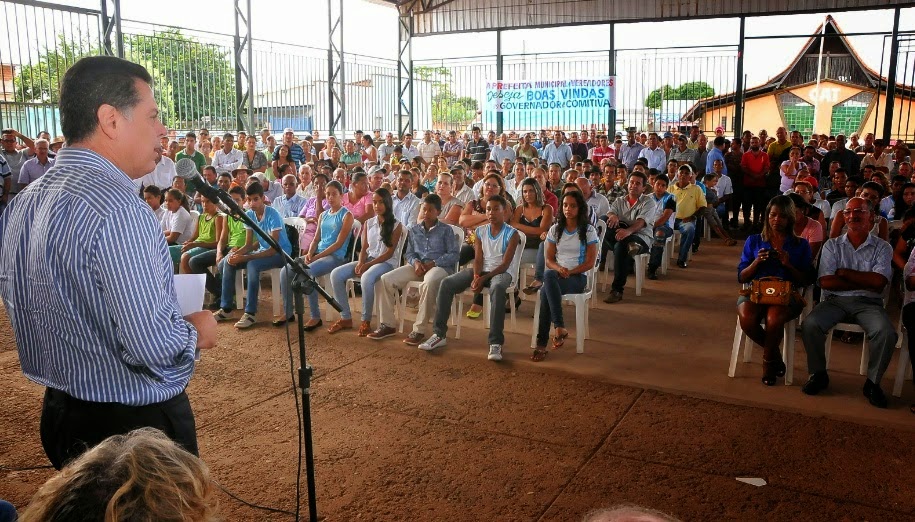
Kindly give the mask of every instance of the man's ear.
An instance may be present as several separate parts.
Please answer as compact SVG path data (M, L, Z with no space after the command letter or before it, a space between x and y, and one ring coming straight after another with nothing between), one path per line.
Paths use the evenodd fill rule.
M121 130L120 126L121 118L120 112L113 105L102 104L97 111L97 116L99 124L97 129L109 138L113 140L117 139Z

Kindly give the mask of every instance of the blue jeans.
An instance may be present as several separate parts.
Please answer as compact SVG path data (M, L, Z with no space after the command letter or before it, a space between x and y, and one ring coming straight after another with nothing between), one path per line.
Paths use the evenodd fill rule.
M534 279L537 281L543 281L545 269L545 248L546 240L539 245L535 262L535 270Z
M17 512L14 506L8 502L0 500L0 522L12 522L16 521L18 517Z
M537 337L537 346L545 346L549 337L549 330L551 322L556 328L564 328L564 321L562 307L562 295L567 294L583 293L586 283L586 274L574 274L565 279L560 278L557 271L551 269L544 272L543 285L540 292L540 312Z
M436 306L437 306L433 326L434 333L444 339L447 331L447 324L452 304L455 296L470 288L473 278L473 268L467 268L443 279L440 286ZM504 323L506 296L506 290L512 282L512 276L506 272L491 277L487 284L490 290L490 328L488 334L488 344L504 344Z
M388 263L384 262L372 266L361 275L360 279L362 290L362 321L371 321L373 310L375 291L375 286L383 275L394 268ZM341 318L347 320L352 318L350 307L346 290L346 281L355 276L355 268L358 262L352 262L335 268L330 274L333 296L341 306Z
M696 235L696 225L695 220L688 222L684 222L679 219L675 219L675 226L680 233L681 233L678 257L678 263L687 263L689 253Z
M651 247L649 263L649 270L657 270L660 266L662 262L663 250L667 239L673 235L673 230L666 223L654 228L654 240Z
M234 308L235 300L235 283L237 270L246 270L248 283L244 311L249 314L253 315L257 312L260 281L260 273L271 269L283 267L284 259L278 253L268 257L256 259L236 266L230 265L226 256L220 263L219 271L222 275L222 282L221 305L222 309L227 311Z
M345 263L345 259L332 256L328 256L317 260L308 265L308 274L315 279L331 273L335 269ZM284 268L281 273L281 288L284 296L285 310L285 315L287 318L292 316L294 312L293 306L294 302L289 281L288 268ZM313 292L307 296L308 300L311 319L316 320L321 318L319 304L320 296L317 292Z

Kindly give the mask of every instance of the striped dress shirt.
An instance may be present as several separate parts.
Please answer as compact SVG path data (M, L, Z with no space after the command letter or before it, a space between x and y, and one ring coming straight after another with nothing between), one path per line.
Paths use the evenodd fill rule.
M149 206L136 196L132 180L105 158L90 150L66 147L58 153L55 166L21 192L0 217L0 293L14 330L22 371L29 379L82 400L139 406L165 401L182 392L193 374L197 331L180 314L174 286L173 269L162 230Z

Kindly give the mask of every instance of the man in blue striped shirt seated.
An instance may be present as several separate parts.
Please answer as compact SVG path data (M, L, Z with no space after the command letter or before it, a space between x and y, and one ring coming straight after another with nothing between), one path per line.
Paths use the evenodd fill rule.
M46 387L40 429L44 450L56 469L109 436L142 427L156 427L196 455L197 451L194 417L185 390L195 368L196 350L214 346L216 326L211 313L204 311L182 317L176 297L172 265L161 228L150 207L138 197L133 182L155 168L159 138L166 136L152 92L150 75L142 66L114 57L97 56L81 59L65 73L60 92L61 126L68 146L59 152L55 166L21 192L0 217L0 295L12 323L23 373L31 380Z

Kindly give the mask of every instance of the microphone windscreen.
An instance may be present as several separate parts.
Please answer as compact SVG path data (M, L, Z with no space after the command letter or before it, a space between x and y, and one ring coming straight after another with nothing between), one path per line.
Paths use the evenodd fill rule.
M176 162L176 172L177 176L186 179L192 179L198 174L197 167L194 161L188 158L182 158Z

